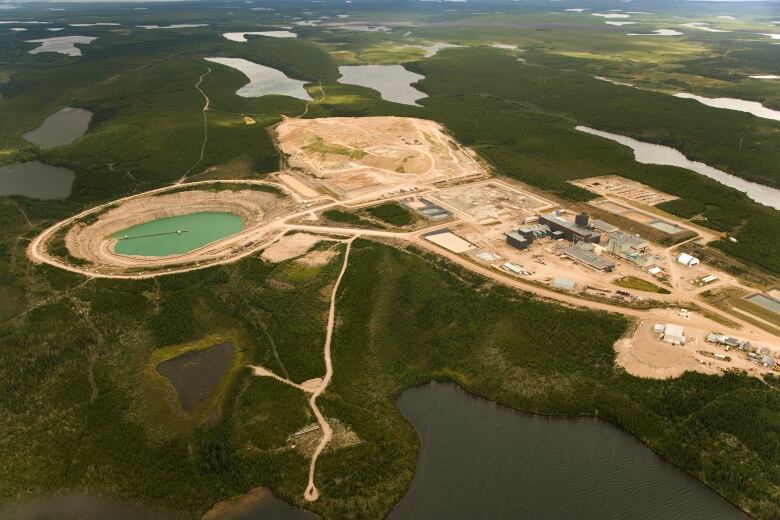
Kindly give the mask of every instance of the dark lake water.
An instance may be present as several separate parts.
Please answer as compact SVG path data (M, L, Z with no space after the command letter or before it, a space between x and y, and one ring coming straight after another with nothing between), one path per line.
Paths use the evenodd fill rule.
M224 342L205 349L186 352L176 357L162 362L157 365L157 371L171 382L175 389L183 409L189 412L196 410L206 403L225 375L232 365L234 348L231 342Z
M70 169L48 165L37 161L22 162L0 167L0 195L14 195L43 200L65 199L70 196L73 182L75 178L74 172Z
M46 149L64 145L71 143L83 135L87 130L93 114L87 110L79 108L66 107L47 117L39 127L23 136L28 141L36 145L41 148Z
M398 406L415 427L421 439L421 451L411 488L389 517L393 519L580 519L681 520L744 519L748 518L703 484L661 459L632 436L605 422L589 418L552 418L520 413L473 396L451 384L431 384L406 390L398 399Z

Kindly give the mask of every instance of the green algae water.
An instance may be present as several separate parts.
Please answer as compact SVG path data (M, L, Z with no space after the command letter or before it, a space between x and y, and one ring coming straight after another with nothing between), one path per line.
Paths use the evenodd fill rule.
M131 227L116 233L112 237L118 239L114 249L117 254L136 256L150 256L160 257L183 254L239 232L243 229L243 222L238 215L227 212L200 212L179 216L162 218Z

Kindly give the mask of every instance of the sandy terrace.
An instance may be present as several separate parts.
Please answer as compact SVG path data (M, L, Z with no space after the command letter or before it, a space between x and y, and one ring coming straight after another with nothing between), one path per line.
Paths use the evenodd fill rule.
M365 195L386 193L424 183L429 183L482 174L481 170L474 161L459 148L438 123L424 119L393 117L362 117L354 118L287 119L275 128L281 150L288 155L289 166L304 173L308 182L341 198L352 198Z
M284 214L289 202L272 194L253 190L229 191L206 191L194 190L177 193L146 196L127 201L99 216L97 221L88 225L78 224L71 227L65 236L65 243L71 255L99 266L107 266L123 268L155 267L207 260L227 253L237 245L236 240L254 227L261 225L278 216ZM227 211L237 215L244 221L244 230L240 233L182 255L165 257L133 257L116 254L113 247L117 240L110 238L113 234L129 227L160 218L209 211Z
M579 186L597 194L602 195L606 194L621 197L633 201L649 205L655 205L679 198L665 193L638 182L614 175L607 175L568 181L573 184Z

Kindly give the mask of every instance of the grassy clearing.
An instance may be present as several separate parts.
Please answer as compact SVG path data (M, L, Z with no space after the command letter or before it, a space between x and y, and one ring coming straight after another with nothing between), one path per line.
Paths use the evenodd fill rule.
M366 156L368 154L364 150L331 143L326 143L321 137L317 136L314 142L303 147L303 150L323 156L331 154L332 155L339 155L347 157L351 159L360 159Z
M415 220L412 214L402 206L393 202L391 202L367 208L364 210L372 216L388 224L399 227L407 226L413 223Z
M626 288L647 292L662 294L670 294L669 290L647 281L633 276L625 276L611 282L615 285Z
M352 227L376 229L381 229L384 227L379 224L370 220L368 220L355 213L337 209L323 211L322 216L329 221L336 224L343 224Z

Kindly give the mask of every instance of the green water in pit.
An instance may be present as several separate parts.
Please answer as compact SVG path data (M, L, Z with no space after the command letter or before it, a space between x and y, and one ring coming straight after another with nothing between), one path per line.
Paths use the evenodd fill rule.
M183 254L241 231L244 227L243 222L238 215L227 212L201 212L157 219L115 233L112 237L117 239L114 251L119 254L137 256L150 256L160 257Z

